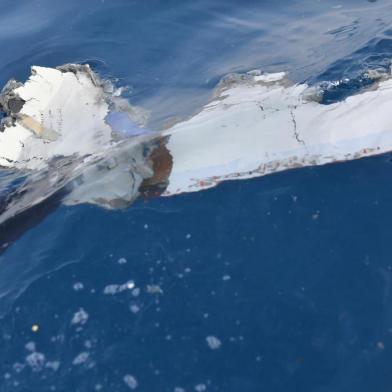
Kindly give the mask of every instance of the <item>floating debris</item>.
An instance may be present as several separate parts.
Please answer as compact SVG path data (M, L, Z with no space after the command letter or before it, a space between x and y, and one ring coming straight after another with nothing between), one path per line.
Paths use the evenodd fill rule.
M124 291L127 290L133 290L135 287L135 285L134 281L131 280L123 284L115 284L107 285L104 289L104 294L110 295L114 295Z
M146 287L147 293L152 294L163 294L163 291L159 285L147 285L147 289Z
M72 325L78 325L76 324L84 325L88 320L89 316L87 312L82 308L80 308L79 311L78 311L74 314L72 319L71 322Z
M74 365L80 365L86 362L89 358L89 353L87 352L83 352L79 354L78 354L74 359L72 363Z
M220 348L222 344L222 342L215 336L209 335L211 336L207 336L206 341L208 345L211 350L216 350Z
M131 389L133 390L137 388L138 386L138 382L134 376L129 374L128 374L123 377L123 379L124 383Z

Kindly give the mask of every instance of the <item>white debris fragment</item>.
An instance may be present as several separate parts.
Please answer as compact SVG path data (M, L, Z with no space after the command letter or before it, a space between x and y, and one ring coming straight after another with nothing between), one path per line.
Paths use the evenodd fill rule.
M26 362L29 367L35 372L41 371L42 370L45 363L45 356L43 353L37 352L33 352L26 357Z
M110 295L114 295L126 290L132 290L135 288L135 284L134 281L131 280L123 284L115 284L107 285L104 289L104 294Z
M127 263L127 259L123 257L118 259L118 264L123 264Z
M321 104L318 100L319 92L305 84L295 84L288 82L285 72L269 73L253 70L244 75L230 74L218 85L214 99L203 107L196 115L165 130L158 136L168 138L165 147L172 161L164 182L168 184L163 194L167 196L209 188L225 180L252 178L294 168L351 160L392 151L392 121L389 115L389 106L392 99L392 77L368 71L368 76L377 80L371 88L330 105ZM0 166L27 169L45 168L50 160L59 157L83 157L87 163L94 157L110 155L102 166L84 170L81 182L63 201L68 204L88 202L114 209L123 206L135 199L144 180L154 175L151 165L144 162L143 148L138 144L112 156L107 153L117 147L118 128L131 111L130 105L116 96L114 87L100 80L88 66L69 65L57 68L32 67L32 75L23 85L10 80L0 97L0 102L6 115L0 134ZM123 289L112 284L107 294L115 294ZM130 160L138 164L131 168L139 175L130 177ZM138 133L136 127L129 132L133 135ZM112 116L112 122L106 122L107 116ZM117 261L121 264L126 260L122 258ZM146 222L142 227L150 229Z
M73 361L73 365L80 365L84 363L88 360L89 356L89 353L87 352L82 352L76 356Z
M211 350L216 350L220 348L222 344L222 342L215 336L214 336L211 335L206 337L206 341L208 345Z
M146 287L147 293L152 294L163 294L163 290L162 289L159 285L155 284L149 284L151 285L147 285L147 289Z
M72 325L78 325L76 324L85 325L88 320L89 316L87 312L82 308L80 308L79 311L78 311L74 314L72 319L71 322Z
M133 390L137 388L138 386L138 382L134 376L129 374L128 374L123 377L123 379L124 383L131 389Z
M351 160L392 151L392 120L389 113L389 106L392 99L392 78L385 78L374 84L373 88L365 90L346 99L329 105L321 104L311 92L307 84L290 84L283 73L261 74L232 76L225 82L221 83L215 98L194 116L167 129L164 134L170 136L167 145L173 159L173 166L169 178L169 184L164 194L168 196L185 192L193 192L212 187L222 181L251 178L294 168Z

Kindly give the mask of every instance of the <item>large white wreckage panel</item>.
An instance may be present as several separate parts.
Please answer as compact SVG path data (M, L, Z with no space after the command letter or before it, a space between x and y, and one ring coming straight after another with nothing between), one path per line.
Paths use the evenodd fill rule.
M349 160L382 153L392 150L392 116L390 110L392 99L392 80L384 76L369 90L349 97L343 101L329 105L319 104L317 90L308 88L306 84L290 85L283 74L232 76L223 81L214 99L192 118L176 125L166 132L170 136L168 147L174 159L170 183L166 191L168 195L212 186L223 180L253 177L297 167L326 164L331 162Z
M31 76L24 85L11 80L3 90L0 100L5 115L0 133L0 167L34 171L40 170L59 157L79 162L78 168L95 157L107 157L105 164L80 171L82 179L66 199L67 203L90 202L108 207L127 204L137 196L137 187L152 179L165 184L164 195L195 191L213 186L223 180L255 177L292 168L353 159L392 151L392 119L389 106L392 101L392 79L387 75L376 75L377 79L371 88L331 105L320 104L317 98L319 92L303 84L291 84L284 73L266 74L254 72L244 75L229 75L219 85L212 100L195 115L163 131L153 133L143 128L144 114L120 98L111 84L100 80L87 66L68 65L56 69L33 66ZM146 151L145 138L155 141L155 147ZM159 145L159 154L152 153Z

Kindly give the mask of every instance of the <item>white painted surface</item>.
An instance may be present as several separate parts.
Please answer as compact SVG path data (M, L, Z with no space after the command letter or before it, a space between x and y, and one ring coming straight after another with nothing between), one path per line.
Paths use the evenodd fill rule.
M213 186L222 180L249 178L301 166L318 165L336 161L356 159L360 157L378 154L392 150L392 115L390 109L392 98L392 79L380 82L377 88L352 96L341 102L330 105L323 105L317 102L308 100L309 92L306 84L288 86L275 77L268 78L264 76L262 84L258 75L253 78L254 82L233 86L223 91L199 113L190 119L176 125L166 132L170 136L168 148L173 156L174 165L165 195L169 195L199 190Z

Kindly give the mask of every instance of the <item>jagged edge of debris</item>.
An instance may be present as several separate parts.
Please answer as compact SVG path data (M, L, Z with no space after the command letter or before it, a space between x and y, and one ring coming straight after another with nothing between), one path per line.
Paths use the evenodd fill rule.
M74 64L68 63L55 68L63 73L71 72L76 75L82 73L88 76L94 85L102 89L104 98L109 106L110 110L118 110L127 112L133 121L135 121L138 125L143 127L147 123L150 113L146 110L138 106L131 105L128 100L121 96L123 89L115 87L112 81L100 78L91 68L88 64ZM4 117L0 121L0 132L4 132L5 129L14 126L19 117L19 113L25 103L25 101L14 91L25 84L14 79L10 79L3 88L0 93L0 111L4 113ZM31 66L31 75L34 75L34 68Z

